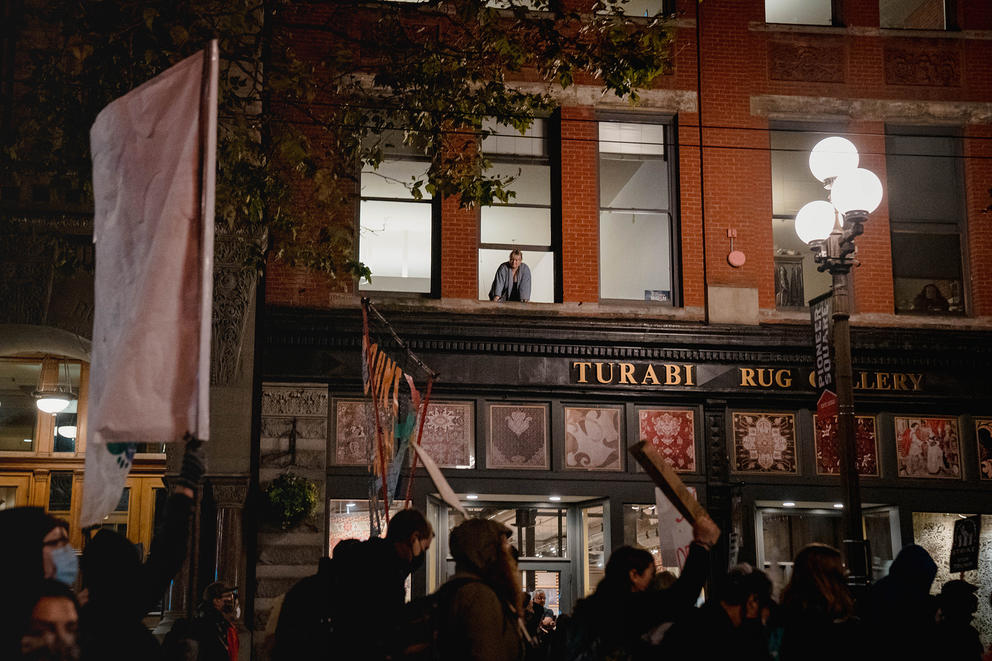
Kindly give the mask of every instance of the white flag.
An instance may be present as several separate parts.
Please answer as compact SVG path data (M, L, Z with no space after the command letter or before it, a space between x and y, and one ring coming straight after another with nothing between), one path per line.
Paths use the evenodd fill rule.
M134 452L134 443L179 442L188 432L205 441L209 434L209 378L213 259L214 193L218 54L215 40L208 49L183 61L103 108L90 131L95 205L94 240L96 247L95 307L83 503L81 525L96 525L118 504Z

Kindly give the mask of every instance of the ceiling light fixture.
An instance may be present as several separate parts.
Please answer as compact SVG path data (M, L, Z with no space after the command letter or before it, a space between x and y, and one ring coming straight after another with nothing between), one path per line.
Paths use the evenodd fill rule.
M465 497L469 500L476 500L480 497L476 494L469 494Z
M796 506L796 503L791 501L787 501L782 503L782 506L785 507L791 508Z
M550 496L549 499L552 502L558 502L562 500L561 496Z
M76 394L72 391L71 380L68 363L64 362L60 363L54 359L47 359L43 361L41 388L33 393L38 409L45 413L54 415L68 408L72 401L77 399ZM45 363L51 364L52 360L56 362L56 385L52 387L45 384L45 373L49 371L45 369ZM66 383L63 386L60 368L64 369Z

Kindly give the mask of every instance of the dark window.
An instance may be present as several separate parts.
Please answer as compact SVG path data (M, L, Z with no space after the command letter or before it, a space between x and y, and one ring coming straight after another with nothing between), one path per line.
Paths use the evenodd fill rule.
M55 452L75 452L75 440L77 436L77 416L75 412L63 412L55 415L54 436L53 448Z
M880 28L933 30L943 30L948 27L947 4L944 0L879 0Z
M604 299L641 300L678 304L678 234L675 227L674 164L676 160L672 155L671 123L620 120L599 122L600 256L600 297Z
M963 277L962 240L965 219L963 165L961 157L961 139L952 128L927 129L888 126L886 138L886 163L896 312L918 314L964 314L966 310L966 295Z
M118 504L114 510L114 512L127 512L129 508L130 491L130 487L124 487Z
M16 360L0 360L0 451L30 452L34 450L34 434L39 411L31 393L38 388L42 371L41 361L35 362Z
M830 290L831 278L829 274L819 272L811 250L797 235L795 229L795 217L801 207L814 200L827 200L827 192L821 182L813 176L809 168L809 156L812 149L821 139L840 134L840 126L789 122L774 122L770 127L774 256L776 307L784 310L805 308L809 300Z
M515 178L508 188L516 194L508 203L483 206L480 211L479 282L479 298L487 300L494 276L499 266L507 260L511 249L519 249L531 273L532 283L530 300L537 302L554 302L555 285L555 257L552 238L551 173L547 136L548 120L536 119L524 134L511 127L498 124L491 120L485 122L484 129L493 133L482 140L482 151L492 164L486 174Z
M72 487L73 475L72 471L54 471L50 473L50 488L48 510L51 512L69 512L71 508Z

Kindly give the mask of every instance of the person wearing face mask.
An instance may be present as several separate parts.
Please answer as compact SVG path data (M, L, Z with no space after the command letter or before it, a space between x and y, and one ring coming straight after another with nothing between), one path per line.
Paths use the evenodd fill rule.
M334 651L334 658L376 660L385 658L390 643L383 634L382 622L394 622L405 603L405 579L423 565L434 536L433 528L421 512L415 509L404 509L392 515L385 538L374 537L364 541L350 539L339 542L333 550L333 558L321 558L317 574L301 580L286 594L280 611L272 657L273 661L289 661L299 659L326 658L330 649Z
M196 661L237 661L240 645L237 621L240 616L240 608L238 604L237 587L227 585L222 582L213 582L205 588L199 610L199 615L191 622L190 637L196 654L191 654L187 657Z
M19 507L0 511L0 539L4 540L0 548L0 585L6 595L17 595L21 598L0 598L0 659L16 658L20 645L20 638L30 606L22 600L37 592L42 581L48 579L58 580L69 587L75 582L78 568L77 551L68 543L67 522L51 517L38 507Z

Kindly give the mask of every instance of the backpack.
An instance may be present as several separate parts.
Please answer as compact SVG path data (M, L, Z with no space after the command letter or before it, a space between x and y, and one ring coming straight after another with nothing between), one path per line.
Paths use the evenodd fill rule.
M432 594L412 600L406 604L400 616L398 625L394 628L388 657L389 661L439 661L441 657L440 641L448 609L455 594L464 585L482 580L474 577L459 577L448 581Z

